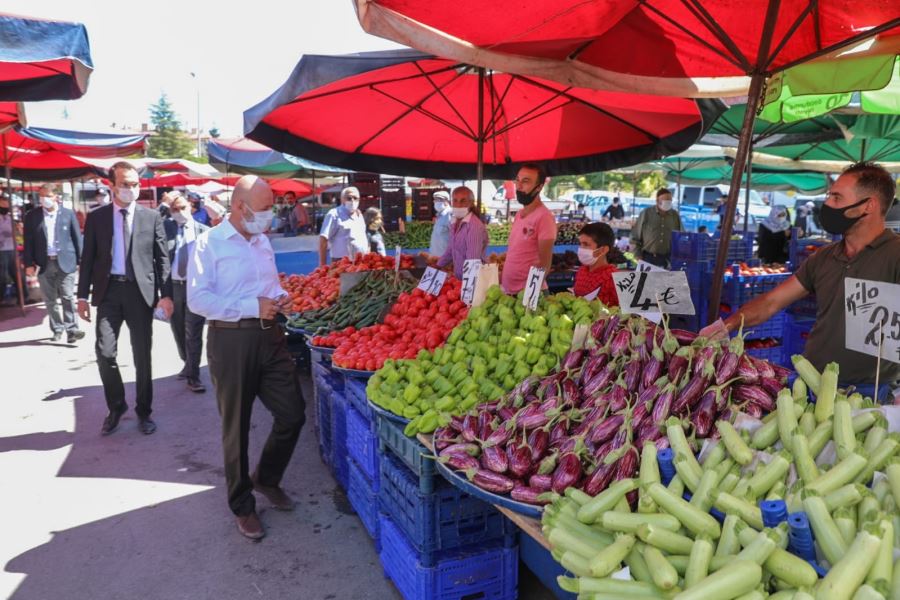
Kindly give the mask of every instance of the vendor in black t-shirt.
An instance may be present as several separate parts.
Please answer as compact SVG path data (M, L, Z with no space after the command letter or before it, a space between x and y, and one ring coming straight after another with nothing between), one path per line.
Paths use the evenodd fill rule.
M601 218L607 218L613 220L624 219L624 209L618 197L615 197L603 213Z

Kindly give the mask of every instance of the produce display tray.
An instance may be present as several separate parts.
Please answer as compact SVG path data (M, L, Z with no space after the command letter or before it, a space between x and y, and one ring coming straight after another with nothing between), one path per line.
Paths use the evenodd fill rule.
M331 367L335 371L343 374L349 377L353 377L367 379L371 377L376 371L358 370L345 368L335 365Z
M404 428L411 420L386 410L379 406L374 404L369 399L368 405L376 415L383 418L403 426Z
M327 356L332 356L336 349L331 347L319 346L309 344L309 348L311 352L315 352Z
M311 333L304 329L298 328L285 323L284 327L287 332L295 335L299 335L306 336L311 335Z
M498 495L486 491L469 481L465 477L458 474L447 467L438 461L434 461L438 472L448 481L462 491L491 504L503 507L525 516L540 519L543 511L542 507L532 505L515 501L508 497Z

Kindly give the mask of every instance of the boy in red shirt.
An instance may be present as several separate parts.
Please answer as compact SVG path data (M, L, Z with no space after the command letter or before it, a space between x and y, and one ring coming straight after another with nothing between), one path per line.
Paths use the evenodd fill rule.
M579 241L578 258L582 265L576 273L573 292L576 296L585 297L592 299L596 298L608 306L618 306L618 300L614 286L612 275L617 269L611 262L620 262L621 254L615 247L615 236L610 226L604 223L589 223L582 228L579 233Z

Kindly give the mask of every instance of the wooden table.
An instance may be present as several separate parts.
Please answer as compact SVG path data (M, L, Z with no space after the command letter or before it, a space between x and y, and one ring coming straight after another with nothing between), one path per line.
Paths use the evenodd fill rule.
M520 528L524 533L528 535L549 551L552 549L547 539L543 534L540 520L530 517L525 516L505 507L494 505L496 509L508 518ZM433 436L419 433L416 438L427 448L434 453Z

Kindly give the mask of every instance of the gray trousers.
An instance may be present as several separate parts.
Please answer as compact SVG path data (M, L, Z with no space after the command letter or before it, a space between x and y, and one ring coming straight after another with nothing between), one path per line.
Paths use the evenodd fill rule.
M170 323L180 358L184 363L182 373L192 379L199 379L199 367L203 344L202 335L205 318L190 311L187 306L185 282L173 280L173 302L174 308Z
M41 269L38 275L39 285L45 300L50 320L50 328L54 333L71 332L78 331L78 323L76 319L76 306L75 289L76 273L66 273L60 269L57 261L48 259L46 267Z

